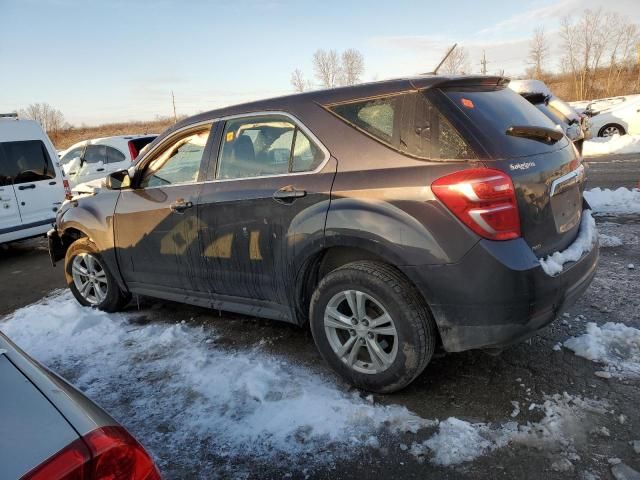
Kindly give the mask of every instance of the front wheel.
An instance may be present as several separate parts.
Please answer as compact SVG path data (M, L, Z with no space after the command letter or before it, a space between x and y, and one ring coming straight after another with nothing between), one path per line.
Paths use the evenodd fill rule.
M130 299L130 295L121 291L94 243L87 238L82 238L75 241L68 249L65 256L65 276L68 286L79 303L85 306L92 306L108 312L114 312L119 310L127 304Z
M360 388L379 393L389 393L402 389L414 380L424 369L433 355L437 336L434 322L423 298L400 272L386 264L368 261L361 261L351 263L333 271L323 278L312 297L310 312L311 328L315 343L326 362L345 379Z

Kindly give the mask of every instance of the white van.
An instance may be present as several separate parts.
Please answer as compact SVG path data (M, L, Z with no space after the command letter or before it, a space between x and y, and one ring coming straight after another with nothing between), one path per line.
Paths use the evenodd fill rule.
M68 183L58 164L58 157L51 141L36 121L18 119L16 114L0 114L0 244L16 240L43 235L50 229L55 221L56 212L70 192Z

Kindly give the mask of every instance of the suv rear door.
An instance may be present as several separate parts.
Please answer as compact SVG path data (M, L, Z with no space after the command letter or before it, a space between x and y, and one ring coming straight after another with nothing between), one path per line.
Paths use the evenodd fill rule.
M573 145L552 121L518 94L500 85L453 87L431 90L426 93L461 131L466 130L468 135L473 136L485 151L482 156L487 160L487 166L501 170L511 177L516 190L522 235L539 258L565 248L577 237L582 211L582 191L584 187L584 168Z
M336 170L335 161L331 162L329 153L310 132L295 119L287 115L274 113L230 118L225 123L217 162L213 160L199 199L200 238L203 260L200 275L204 289L209 293L269 302L276 308L289 305L296 274L294 258L310 241L322 241L331 187Z
M55 213L64 199L64 190L62 174L55 171L54 164L47 148L42 140L24 140L18 141L4 142L0 144L1 154L5 167L11 171L13 186L23 227L28 228L55 222Z

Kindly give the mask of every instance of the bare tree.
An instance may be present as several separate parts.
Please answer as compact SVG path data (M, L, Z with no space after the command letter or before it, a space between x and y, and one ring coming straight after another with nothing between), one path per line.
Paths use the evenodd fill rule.
M573 94L576 99L584 99L591 98L595 93L604 94L612 88L612 82L620 71L617 66L629 61L638 38L638 30L636 25L630 23L618 14L612 13L603 13L602 9L587 10L575 21L570 17L565 17L561 23L560 35L563 41L563 51L562 66L565 72L570 75L573 88ZM603 89L596 80L599 70L607 65L608 59L609 73Z
M613 28L611 29L610 36L611 45L609 53L609 66L607 72L607 80L605 86L605 95L615 95L627 91L621 80L623 73L632 74L634 66L634 56L636 47L640 45L640 30L638 25L630 23L620 16L615 13L613 21Z
M354 85L360 82L364 71L364 58L361 52L356 49L351 48L344 51L341 56L342 63L341 67L342 73L341 83L344 85Z
M35 103L29 105L26 109L20 110L19 115L21 117L37 121L47 133L56 134L66 126L64 116L61 111L54 108L47 103Z
M545 33L544 28L540 27L534 31L534 35L530 42L530 47L529 51L528 62L532 67L532 73L534 78L541 79L544 74L544 65L549 53L549 47Z
M464 47L456 47L450 54L441 66L441 72L448 74L460 74L469 73L470 68L469 65L468 53Z
M313 61L314 69L316 77L321 85L326 88L333 88L338 86L342 71L338 54L335 49L327 51L320 49L314 53Z
M296 92L304 92L307 86L304 77L303 73L300 69L296 69L292 72L290 82Z

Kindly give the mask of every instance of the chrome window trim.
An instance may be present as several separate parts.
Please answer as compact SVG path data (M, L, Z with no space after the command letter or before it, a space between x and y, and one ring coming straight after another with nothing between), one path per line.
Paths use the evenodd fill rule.
M230 182L246 180L296 176L314 174L318 173L323 170L330 159L331 155L329 151L325 146L305 124L292 114L287 112L276 110L269 111L258 111L240 114L236 114L200 121L183 127L173 132L160 143L150 150L138 161L136 165L146 166L147 158L151 158L152 154L167 144L178 135L188 130L209 124L212 126L217 122L225 122L233 119L264 116L283 116L288 118L321 150L324 156L323 160L316 169L310 171L296 172L289 172L282 174L276 174L248 177L243 177L228 179L217 179L170 184L163 186L157 186L141 188L142 190L146 190L158 188L167 188L173 186L196 185L223 182ZM214 161L218 162L219 156Z

